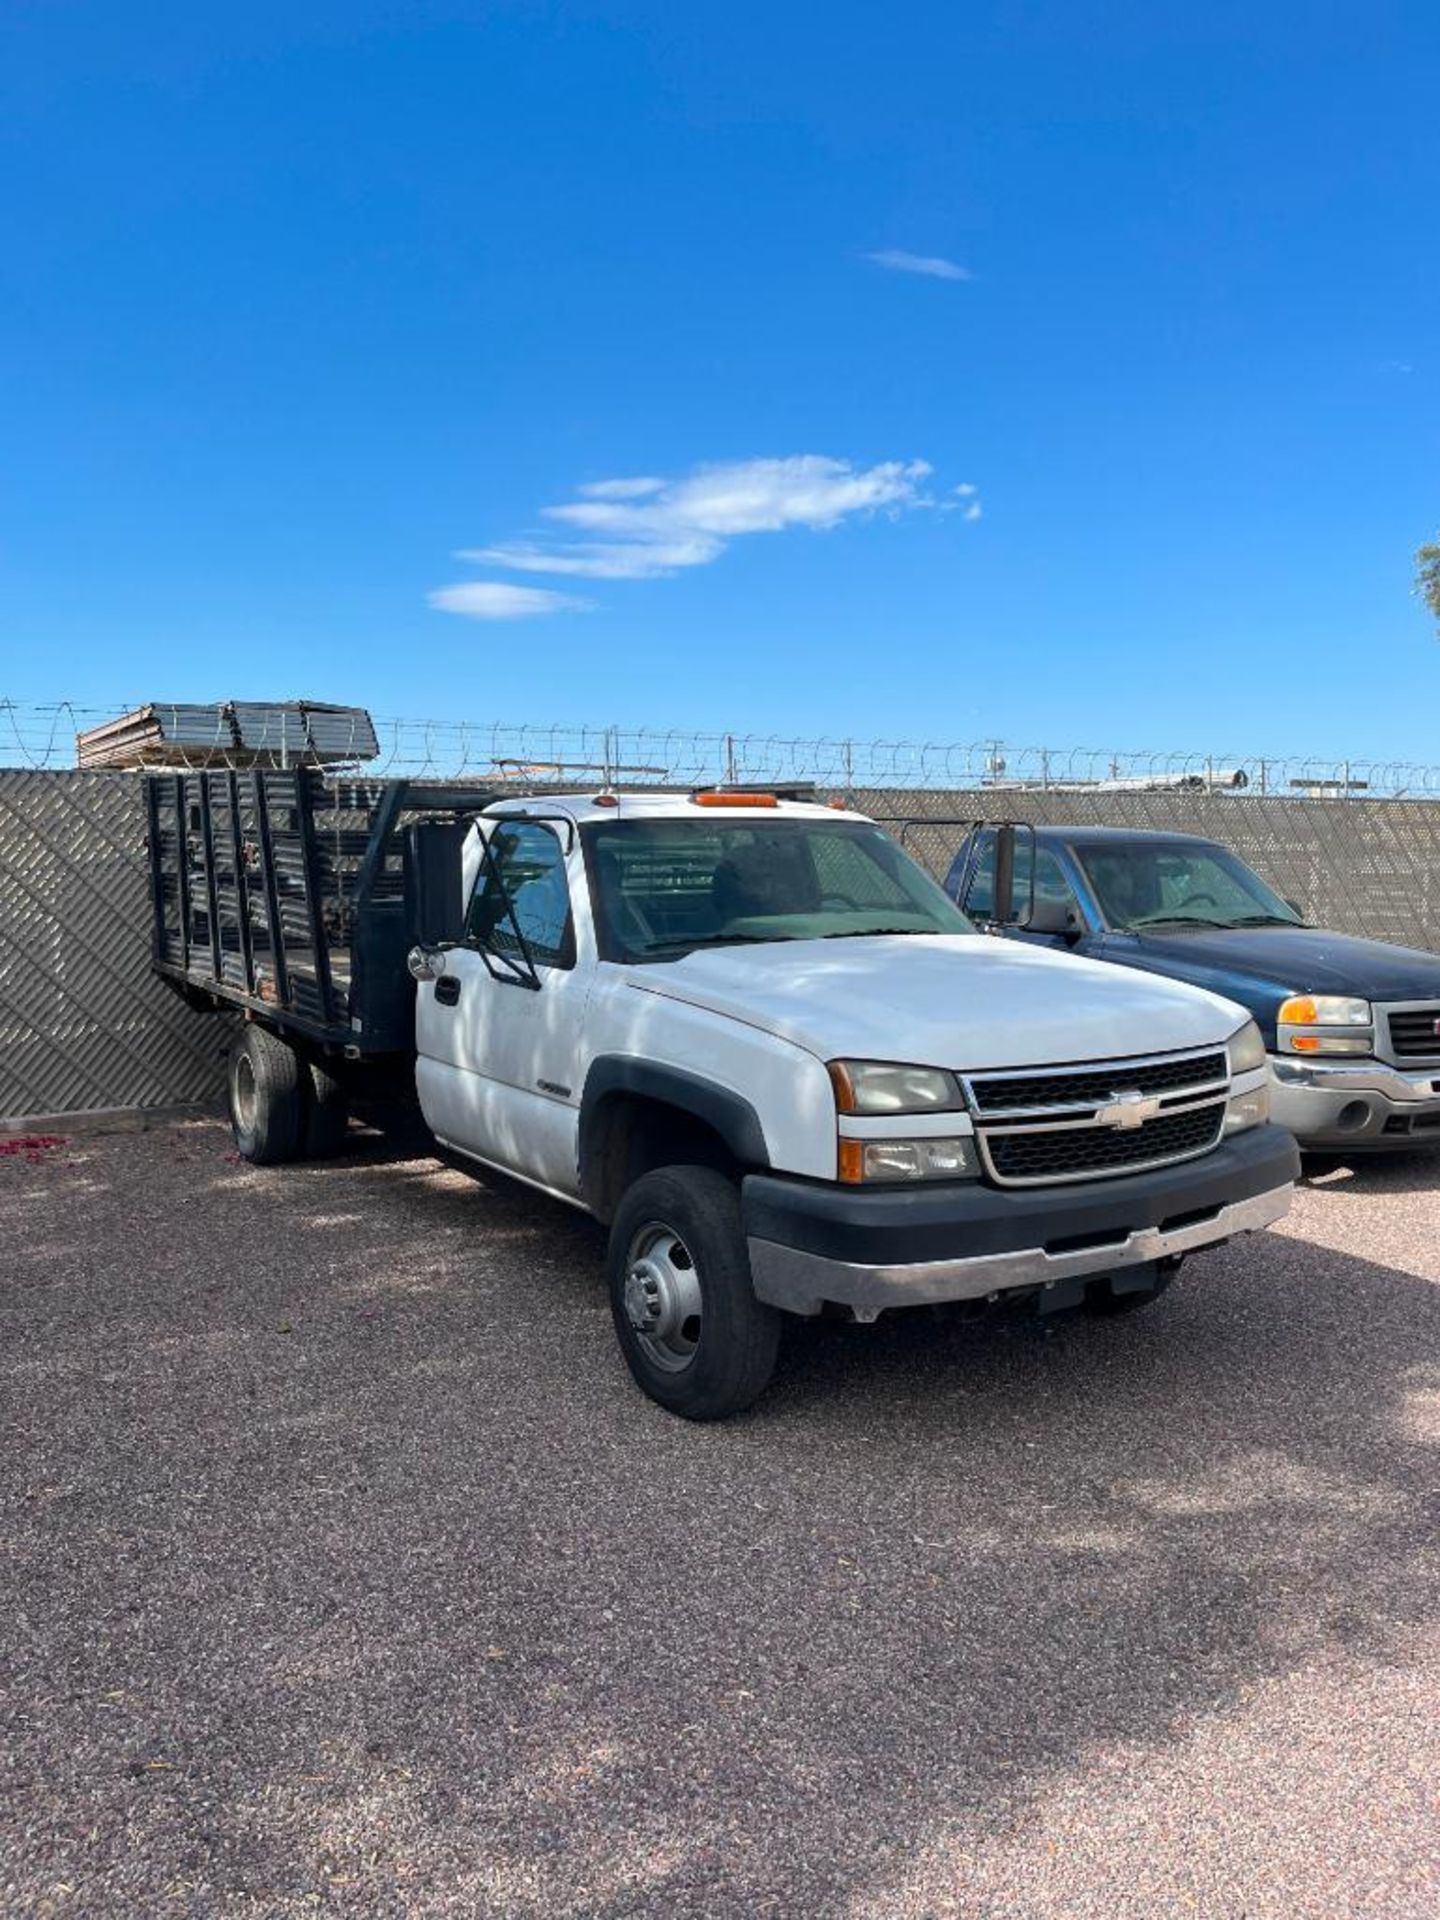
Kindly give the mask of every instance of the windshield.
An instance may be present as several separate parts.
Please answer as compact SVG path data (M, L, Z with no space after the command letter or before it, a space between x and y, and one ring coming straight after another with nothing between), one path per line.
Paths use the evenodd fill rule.
M1236 856L1218 845L1176 842L1122 842L1101 844L1075 844L1073 850L1092 885L1108 925L1117 929L1302 925L1301 917Z
M972 925L934 882L877 827L868 824L794 817L769 822L674 818L593 823L582 829L589 864L601 954L609 960L675 959L699 947L882 934L966 934Z

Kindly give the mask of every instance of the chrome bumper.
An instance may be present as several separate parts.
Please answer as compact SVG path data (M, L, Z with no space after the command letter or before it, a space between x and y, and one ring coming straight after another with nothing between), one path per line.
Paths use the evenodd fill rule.
M1104 1244L1052 1254L1040 1247L905 1265L861 1265L751 1237L749 1248L754 1288L760 1299L794 1312L813 1313L821 1300L848 1306L865 1318L891 1307L994 1298L1019 1289L1056 1287L1058 1283L1184 1255L1241 1233L1266 1227L1287 1213L1294 1186L1285 1184L1244 1200L1221 1206L1204 1218L1170 1228L1144 1227Z
M1271 1118L1291 1132L1305 1147L1392 1148L1440 1143L1440 1069L1409 1072L1371 1058L1348 1063L1300 1061L1291 1056L1272 1056Z

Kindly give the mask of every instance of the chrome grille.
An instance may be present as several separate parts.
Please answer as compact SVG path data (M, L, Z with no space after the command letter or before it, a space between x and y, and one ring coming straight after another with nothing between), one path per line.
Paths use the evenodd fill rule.
M1039 1072L1020 1070L966 1077L965 1086L985 1170L997 1184L1014 1186L1048 1184L1121 1174L1165 1165L1210 1151L1220 1140L1229 1092L1229 1063L1224 1050L1210 1049L1192 1053L1099 1063Z
M1148 1094L1164 1094L1221 1083L1228 1080L1228 1058L1221 1049L1205 1054L1140 1063L1116 1063L1064 1072L977 1077L971 1081L972 1102L977 1112L984 1113L1110 1102L1120 1087Z

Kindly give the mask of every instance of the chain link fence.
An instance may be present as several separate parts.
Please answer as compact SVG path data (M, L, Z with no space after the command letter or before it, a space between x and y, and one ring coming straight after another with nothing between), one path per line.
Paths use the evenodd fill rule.
M827 789L1036 790L1043 793L1157 791L1238 793L1295 798L1440 798L1440 764L1219 751L1019 746L991 738L965 742L794 735L780 731L730 731L555 723L541 724L387 717L373 719L376 751L362 762L368 777L397 776L526 784L573 775L633 784L815 784ZM75 766L75 735L116 717L121 706L98 708L68 702L26 703L0 698L0 766L53 771ZM194 751L194 767L229 764L217 741ZM165 764L187 764L183 754Z

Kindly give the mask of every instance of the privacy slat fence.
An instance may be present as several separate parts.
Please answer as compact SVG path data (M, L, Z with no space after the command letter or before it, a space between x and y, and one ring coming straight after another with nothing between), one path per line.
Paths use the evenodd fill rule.
M222 1023L194 1012L150 970L152 914L148 889L143 798L140 780L124 774L0 771L0 1122L58 1114L164 1107L214 1098L219 1092L225 1030Z
M165 1107L219 1096L227 1030L220 1020L194 1013L150 971L152 919L147 883L143 789L134 774L0 771L0 1124L35 1116ZM1282 893L1297 898L1319 924L1440 951L1440 802L1426 800L1285 798L1248 791L1105 791L975 788L941 791L885 787L857 794L859 804L903 830L915 855L943 877L962 830L936 823L943 815L1120 825L1205 833L1232 845Z

